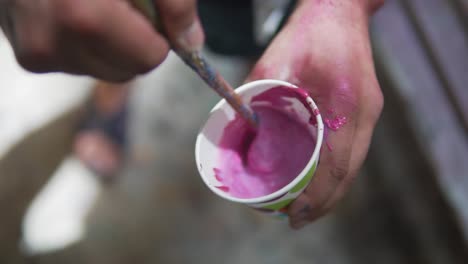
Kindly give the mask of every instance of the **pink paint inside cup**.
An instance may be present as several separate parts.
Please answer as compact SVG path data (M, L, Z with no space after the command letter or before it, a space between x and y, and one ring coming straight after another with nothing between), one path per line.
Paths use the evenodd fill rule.
M279 86L270 89L252 98L251 106L259 117L260 122L257 130L253 130L248 123L238 116L228 123L224 130L219 143L221 150L217 158L218 167L214 169L216 179L222 184L218 188L236 198L253 198L268 195L284 187L300 174L309 161L315 148L315 139L310 130L310 125L316 125L315 117L319 111L312 111L306 102L307 92L301 89ZM296 111L289 107L292 103L291 99L299 100L305 106L311 117L309 122L304 122Z

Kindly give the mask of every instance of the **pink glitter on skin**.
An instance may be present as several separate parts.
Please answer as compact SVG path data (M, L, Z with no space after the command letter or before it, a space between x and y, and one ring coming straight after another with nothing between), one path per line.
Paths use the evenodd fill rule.
M347 117L343 116L336 115L335 117L331 119L327 118L323 118L323 122L324 122L326 128L324 132L324 140L328 150L330 151L334 150L330 144L327 139L328 139L328 129L335 132L337 131L344 126L347 122ZM329 109L328 114L332 114L335 112L330 110Z
M252 99L252 107L259 117L260 123L257 131L253 131L243 119L237 117L226 126L220 142L221 152L219 156L219 168L215 169L215 176L222 185L218 188L238 198L252 198L270 194L282 188L294 179L306 165L312 154L315 146L315 140L307 127L309 124L299 121L295 112L285 112L284 108L292 103L287 98L297 98L304 104L315 118L315 114L310 109L306 100L307 94L304 90L286 87L276 87L257 96ZM271 105L255 105L255 102L269 102Z
M334 119L329 119L325 118L324 120L324 124L330 129L333 131L336 131L342 127L347 123L347 118L343 116L338 116L338 115L333 118Z

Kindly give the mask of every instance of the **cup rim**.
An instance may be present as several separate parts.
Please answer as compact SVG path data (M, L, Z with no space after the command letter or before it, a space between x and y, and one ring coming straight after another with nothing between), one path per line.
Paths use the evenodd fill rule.
M315 148L309 160L309 161L299 174L289 183L280 189L267 195L251 198L238 198L227 194L209 183L206 175L202 172L200 167L197 165L197 168L200 175L206 186L212 191L223 198L231 201L246 204L253 204L265 202L273 200L285 194L300 182L307 174L315 162L319 162L318 161L323 140L324 128L323 120L319 111L314 111L314 110L318 108L314 100L309 96L306 98L310 99L312 110L317 113L315 116L317 123L317 136ZM241 95L245 92L258 86L268 84L273 86L271 87L280 86L286 86L292 88L298 88L300 87L284 81L271 79L263 79L250 82L242 85L236 89L236 92ZM195 150L195 159L197 164L200 164L200 159L199 155L201 146L201 132L199 132L196 139ZM210 114L203 125L200 131L203 129L210 118L212 113L220 108L227 103L225 99L222 99L214 106L210 112Z

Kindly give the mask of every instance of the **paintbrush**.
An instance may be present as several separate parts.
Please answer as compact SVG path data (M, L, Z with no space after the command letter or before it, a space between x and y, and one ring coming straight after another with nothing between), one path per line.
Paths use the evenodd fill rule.
M230 104L233 109L237 112L248 122L255 128L258 126L258 117L253 111L242 99L221 75L205 60L200 51L187 51L176 48L170 43L174 52L191 68L215 91ZM156 29L161 32L160 24L154 4L152 0L131 0L132 4L146 17L150 20Z

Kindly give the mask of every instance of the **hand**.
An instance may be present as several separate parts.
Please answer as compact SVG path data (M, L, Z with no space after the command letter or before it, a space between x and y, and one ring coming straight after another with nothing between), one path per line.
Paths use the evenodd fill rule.
M124 81L130 79L136 75L150 71L161 63L168 54L169 46L165 38L155 31L151 23L127 1L117 0L54 0L42 1L20 0L2 0L0 4L0 19L1 25L12 45L17 59L21 66L28 70L35 72L49 72L60 71L75 74L91 75L97 78L109 81ZM188 49L201 47L205 38L196 12L196 0L154 0L161 17L163 28L172 43Z
M308 90L311 96L315 100L328 127L327 135L321 150L320 162L315 175L308 187L289 207L290 223L293 228L299 228L328 212L345 193L358 172L366 156L374 127L383 107L383 98L375 75L368 32L368 16L375 8L362 1L305 1L301 2L285 27L273 41L256 65L248 80L270 78L286 80Z

